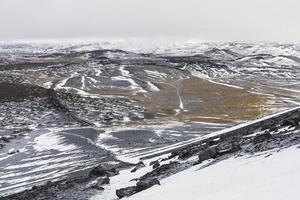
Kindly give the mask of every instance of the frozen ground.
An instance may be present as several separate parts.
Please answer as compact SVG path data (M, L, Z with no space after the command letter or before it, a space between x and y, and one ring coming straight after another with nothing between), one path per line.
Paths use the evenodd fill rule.
M298 199L300 195L299 184L299 180L300 174L299 170L300 164L300 146L296 145L287 149L264 152L262 152L249 156L237 156L217 163L211 166L202 168L206 163L203 163L202 166L195 166L187 170L162 180L160 186L155 186L145 191L128 198L132 200L138 200L142 199L147 200L185 199L194 200L202 199L209 200L221 199L228 200L237 200L242 199L246 200L261 199L270 199L274 200L291 199Z
M178 147L193 144L222 132L221 130L241 123L257 119L299 105L300 95L300 46L289 44L205 43L177 44L152 48L133 48L127 44L106 42L85 44L0 44L0 195L6 195L29 189L30 194L40 193L49 199L56 199L50 195L56 194L61 198L66 198L69 194L85 199L95 195L101 198L102 193L96 190L84 190L85 184L92 181L89 177L80 185L72 185L71 189L56 189L56 182L76 177L86 176L92 168L100 164L109 163L135 162L146 157L146 168L127 177L128 168L120 173L127 181L120 182L117 176L111 178L111 185L105 188L105 193L109 194L107 199L116 198L114 190L128 185L128 178L139 178L143 172L151 171L149 160L156 156L166 155ZM51 180L54 188L49 185L41 188L36 186L44 185ZM34 194L31 199L40 199Z
M299 107L288 111L279 113L262 119L232 127L180 143L157 149L145 155L144 154L136 155L132 157L124 156L119 156L120 159L136 163L142 159L143 165L133 172L136 167L124 170L117 176L111 178L111 185L105 187L105 190L96 195L92 196L91 200L104 199L111 200L116 199L114 192L121 188L125 191L125 197L132 195L130 199L199 199L200 196L206 199L215 199L221 197L228 199L239 199L243 197L247 199L258 198L257 194L263 199L275 196L279 199L283 197L295 197L300 194L297 189L297 184L299 173L296 171L300 164L298 157L300 147L299 125L288 125L286 120L295 119L299 120ZM138 186L140 182L158 179L160 184L145 191L140 191ZM219 156L207 158L200 162L200 155L210 149L219 149ZM280 195L274 195L281 186L285 189ZM238 145L236 149L231 149L230 144ZM159 164L154 168L153 162ZM216 150L209 150L213 152Z

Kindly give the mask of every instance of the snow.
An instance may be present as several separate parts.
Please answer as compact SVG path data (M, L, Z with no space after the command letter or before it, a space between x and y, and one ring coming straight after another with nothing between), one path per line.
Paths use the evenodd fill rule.
M75 145L71 144L65 144L63 138L64 140L64 137L55 133L51 132L44 134L36 138L35 139L35 144L33 145L34 149L38 151L51 150L55 149L56 150L63 151L68 151L73 150L77 148Z
M45 83L44 82L43 87L44 87L48 89L50 89L53 83L50 81L49 81Z
M85 76L82 76L81 79L82 86L81 89L84 90L86 89L85 80Z
M102 71L101 70L97 70L96 76L100 76L102 73Z
M124 66L121 66L119 69L122 75L122 76L126 77L130 77L130 73L127 69L126 71Z
M137 169L137 171L133 173L131 171L134 167L125 170L121 170L119 175L111 177L110 178L110 184L101 186L105 188L105 190L92 196L91 196L89 200L116 200L118 199L116 195L116 190L122 188L136 185L136 181L132 181L132 180L137 179L143 175L151 171L152 171L152 166L150 166L150 162L156 160L160 158L165 158L169 155L163 155L165 156L158 157L144 161L145 167L143 167L139 169ZM166 164L167 161L162 161L161 164Z
M121 188L125 186L125 187L130 186L134 186L136 182L131 180L140 176L141 176L149 170L149 168L142 168L139 170L136 171L138 172L132 173L129 171L133 169L127 170L122 170L118 176L110 177L110 184L101 186L105 188L105 190L91 197L90 200L116 200L118 199L116 195L116 190Z
M78 145L68 142L66 135L70 135L72 132L63 132L63 130L71 130L72 128L65 129L63 128L55 128L51 129L39 129L30 133L30 137L25 141L12 141L4 148L9 149L14 146L18 150L18 154L8 155L6 150L4 154L0 154L0 159L2 166L0 173L0 186L1 184L0 193L2 195L6 195L25 190L30 188L34 185L38 185L46 183L49 180L54 181L60 179L68 174L87 169L97 164L94 157L87 158L85 153ZM91 140L80 135L75 134L72 136L87 140L88 143L95 145ZM98 159L102 159L100 156Z
M215 84L222 85L233 88L240 89L245 89L242 87L238 86L227 83L222 82L214 81L210 79L208 79L208 81Z
M16 151L14 148L10 148L12 149L9 149L8 154L12 154L17 153L17 149Z
M110 80L115 81L120 81L118 80L126 81L130 84L129 89L135 91L139 93L144 93L148 92L146 91L137 84L133 79L126 76L127 77L121 76L115 76L110 78L112 79ZM125 72L121 72L123 73L126 73L126 69L125 71L124 69Z
M154 71L148 70L144 70L150 77L157 78L165 78L169 76L165 73L156 71L155 69Z
M270 199L274 200L291 199L299 199L300 193L299 184L300 170L299 172L300 164L300 148L295 146L278 152L264 152L267 153L274 153L270 156L266 156L267 154L230 158L226 160L202 169L198 165L187 170L172 176L161 181L161 186L154 186L147 190L132 196L127 199L134 200L162 200L171 199L173 200L180 199L199 200L197 199L214 200L220 199L227 200L237 200Z
M156 92L154 91L159 91L160 89L154 85L154 84L149 81L147 83L150 89L150 91Z

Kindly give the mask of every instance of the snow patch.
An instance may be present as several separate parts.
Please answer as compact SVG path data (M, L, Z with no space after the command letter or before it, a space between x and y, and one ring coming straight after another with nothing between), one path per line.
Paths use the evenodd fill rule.
M50 150L67 151L73 150L77 148L75 145L69 144L65 144L63 139L64 137L52 132L48 132L50 133L46 133L36 138L35 139L34 149L38 151Z

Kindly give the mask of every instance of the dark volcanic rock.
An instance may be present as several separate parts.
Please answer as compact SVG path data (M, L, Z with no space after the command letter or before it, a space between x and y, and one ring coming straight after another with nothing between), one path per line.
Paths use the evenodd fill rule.
M139 169L146 166L145 165L141 160L138 164L137 162L137 164L131 171L132 173L137 171Z
M192 149L189 149L185 150L179 153L179 154L178 158L181 159L186 159L192 156L194 153Z
M136 193L137 192L137 188L136 186L133 186L129 187L123 188L116 190L116 194L118 197L118 198L122 199L121 198L130 196Z
M198 158L199 156L199 163L200 163L204 161L212 158L216 158L218 152L217 152L216 148L209 148L207 149L206 149L200 152Z
M92 188L99 190L104 190L104 188L97 184L98 185L96 185Z
M113 176L118 174L118 172L116 168L115 167L99 165L99 166L96 167L91 170L89 174L90 177L97 176Z
M158 160L154 160L156 161L151 161L149 165L153 167L153 169L154 169L160 166L160 164Z
M1 198L0 196L0 199L7 200L34 200L65 199L88 199L88 193L86 194L82 194L83 190L79 189L79 184L83 183L84 185L87 180L84 178L79 178L81 179L66 180L55 182L48 181L47 184L38 186L34 186L30 189L22 192L13 194L9 196ZM68 191L68 197L65 196L66 191Z
M98 180L98 183L102 185L105 184L109 184L110 182L110 178L108 177L104 178L100 178L102 179Z
M217 155L220 156L221 156L228 153L232 153L237 151L241 149L240 145L237 143L231 143L230 145L220 146L218 146L218 148Z
M147 178L149 179L142 180L138 182L137 181L136 187L137 185L137 190L138 192L149 188L153 186L154 185L160 185L160 183L158 179L156 178Z
M208 148L200 152L198 156L199 160L198 162L200 163L206 160L218 157L226 154L235 152L241 149L240 144L236 142L232 142L228 144L220 144L217 146Z
M158 163L157 161L154 165L153 163L153 169L158 168L160 165L159 161Z
M174 173L174 169L176 172L177 168L181 165L179 162L173 161L175 162L171 162L168 164L161 165L161 166L157 168L150 172L149 172L140 178L140 180L144 180L150 177L165 177L169 175L170 174Z
M8 143L10 141L7 137L1 136L0 139L1 140L4 142Z
M152 160L149 164L150 166L159 164L159 161L158 160L154 160L153 162Z
M159 161L157 160L153 160L155 161L152 161L148 164L151 166L157 163L159 163Z
M130 196L134 194L147 189L155 185L160 185L160 183L158 179L156 178L148 178L141 180L138 182L137 182L136 186L132 186L124 188L123 188L116 190L116 194L121 200L121 198Z
M274 126L270 128L269 131L272 132L277 132L278 131L278 127L276 126Z
M197 153L203 149L205 147L202 145L195 145L197 146L190 147L179 151L178 154L178 158L184 160L189 158ZM214 141L214 145L216 143L218 143ZM209 145L211 145L210 143Z
M262 142L271 138L271 135L269 131L265 131L263 134L259 134L255 136L254 135L253 142L256 144Z
M287 126L294 125L294 122L291 120L290 120L287 119L283 121L281 125L282 126Z
M261 128L262 131L269 129L271 126L271 124L269 123L262 125Z
M48 96L48 90L44 88L37 86L28 84L16 83L5 82L1 82L0 85L0 102L13 101L22 101L25 99L30 99L38 97L44 97Z

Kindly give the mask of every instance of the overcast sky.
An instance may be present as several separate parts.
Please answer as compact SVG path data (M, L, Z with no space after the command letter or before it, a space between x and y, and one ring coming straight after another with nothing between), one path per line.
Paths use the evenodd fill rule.
M63 39L78 38L82 39L89 38L172 38L197 39L203 41L241 41L300 42L300 0L0 0L0 41L31 39Z

